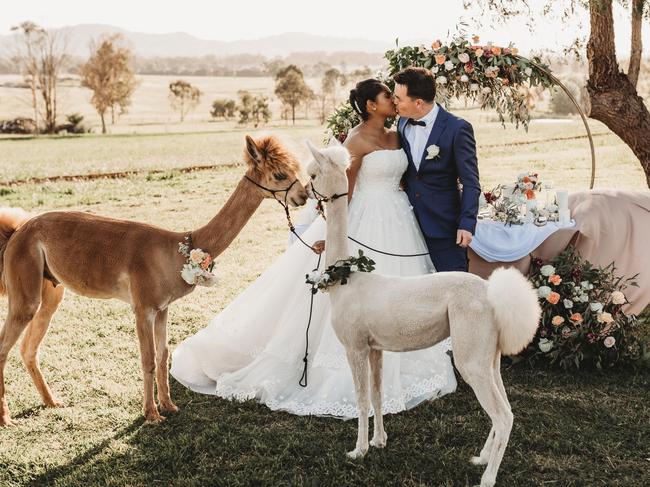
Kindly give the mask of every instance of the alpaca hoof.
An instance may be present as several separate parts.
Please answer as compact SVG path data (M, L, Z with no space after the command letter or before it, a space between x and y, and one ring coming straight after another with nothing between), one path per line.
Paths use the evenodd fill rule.
M370 446L374 447L375 448L383 448L386 446L387 442L387 436L384 432L384 434L378 437L373 437L371 441L370 442Z
M7 416L3 416L1 417L0 418L0 427L11 427L15 426L15 424L11 419L11 418Z
M494 487L496 483L496 480L494 479L482 479L480 485L480 487Z
M479 456L474 456L470 459L470 463L474 465L485 465L489 462L487 457Z
M67 406L62 402L55 399L53 399L44 403L47 408L63 408Z
M155 424L162 423L166 418L157 412L154 413L149 413L145 415L145 419L147 423L151 424Z
M364 457L367 451L362 450L358 448L356 448L352 451L346 453L347 457L354 460L355 459L359 459Z
M176 413L181 409L173 403L172 402L168 402L166 403L161 403L161 407L164 411L172 413Z

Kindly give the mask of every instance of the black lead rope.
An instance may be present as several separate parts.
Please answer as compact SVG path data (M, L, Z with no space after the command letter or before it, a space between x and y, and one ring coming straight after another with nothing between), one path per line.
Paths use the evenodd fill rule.
M310 306L308 323L306 328L305 335L305 354L303 358L303 372L299 382L299 385L304 388L307 387L308 383L307 379L308 373L308 364L309 342L309 332L312 319L313 311L313 307L314 297L317 292L316 284L312 284L310 292ZM318 258L318 262L316 268L312 272L319 270L322 254L319 254Z

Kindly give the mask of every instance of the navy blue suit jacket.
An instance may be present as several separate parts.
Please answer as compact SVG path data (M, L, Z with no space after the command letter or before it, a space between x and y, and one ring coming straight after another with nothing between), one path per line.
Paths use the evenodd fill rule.
M451 114L440 107L420 162L419 171L414 165L408 141L403 133L408 120L403 117L398 120L398 131L402 145L408 157L409 163L403 179L406 191L424 235L429 238L456 238L457 230L462 229L474 233L476 225L480 192L479 176L474 135L472 125L466 121ZM426 147L437 145L440 149L439 155L434 159L426 159L427 153ZM462 183L462 193L459 189L458 182Z

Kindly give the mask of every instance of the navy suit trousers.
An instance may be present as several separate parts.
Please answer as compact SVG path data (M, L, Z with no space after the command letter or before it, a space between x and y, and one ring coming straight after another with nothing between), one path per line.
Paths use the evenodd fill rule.
M426 243L432 260L437 272L457 271L468 272L468 262L467 249L456 244L456 238L433 238L425 237Z

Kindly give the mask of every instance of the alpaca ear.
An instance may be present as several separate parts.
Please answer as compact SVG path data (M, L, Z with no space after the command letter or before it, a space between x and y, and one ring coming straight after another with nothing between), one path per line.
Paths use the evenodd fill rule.
M248 135L246 135L246 149L252 160L257 164L261 163L262 159L261 153L254 139Z
M321 164L325 162L325 158L318 148L315 147L311 141L307 139L306 144L317 163Z
M328 147L333 147L340 146L342 145L338 139L333 135L329 138Z

